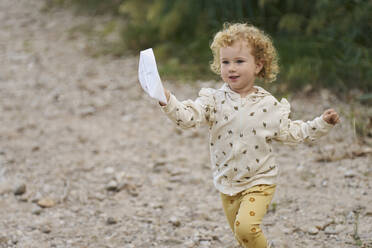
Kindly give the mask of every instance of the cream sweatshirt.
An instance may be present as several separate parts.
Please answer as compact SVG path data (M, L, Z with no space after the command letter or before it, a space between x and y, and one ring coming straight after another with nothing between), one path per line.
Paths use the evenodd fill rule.
M210 155L214 186L223 194L234 195L258 184L275 184L278 173L278 165L275 160L275 154L272 147L272 139L290 145L305 141L312 141L328 133L333 126L324 121L322 116L306 122L299 120L293 121L289 119L290 105L284 97L279 103L269 92L260 87L256 86L257 92L252 93L243 98L237 93L231 90L226 83L220 89L202 88L199 93L199 97L195 100L178 101L175 96L171 95L168 104L162 107L167 116L180 127L184 129L205 125L209 125Z

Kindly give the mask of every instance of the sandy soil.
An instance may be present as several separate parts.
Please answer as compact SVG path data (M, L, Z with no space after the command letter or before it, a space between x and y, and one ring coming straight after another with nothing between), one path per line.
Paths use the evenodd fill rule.
M223 214L218 192L213 188L210 170L206 128L187 131L178 130L162 113L156 103L144 95L137 81L137 57L114 58L107 56L93 58L89 55L88 38L81 35L70 36L70 28L92 21L89 17L77 17L67 9L42 12L43 0L0 0L0 247L176 247L199 247L232 248L237 246ZM323 89L310 96L297 95L290 97L294 118L311 119L330 106L343 113L342 122L326 137L313 144L302 144L294 148L275 145L281 167L279 184L270 210L264 220L263 228L267 237L275 242L276 247L372 247L372 178L371 147L358 145L348 119L351 109ZM200 87L210 86L217 87L214 82L198 82L192 86L164 82L181 99L194 98Z

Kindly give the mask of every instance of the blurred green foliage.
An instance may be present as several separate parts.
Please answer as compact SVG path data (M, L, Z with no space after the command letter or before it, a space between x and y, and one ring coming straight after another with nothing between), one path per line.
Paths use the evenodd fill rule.
M212 59L209 45L214 35L222 26L223 22L249 22L263 29L272 36L280 56L281 71L278 81L282 89L301 89L308 84L314 88L325 87L341 92L347 92L351 89L356 88L364 92L372 92L372 0L320 0L308 1L286 0L187 0L108 0L104 1L96 0L53 0L62 4L74 3L79 11L84 10L97 14L104 13L110 13L123 19L126 24L121 34L123 45L123 53L129 50L136 54L141 50L152 47L162 66L159 70L169 77L193 79L217 78L209 71L209 63Z

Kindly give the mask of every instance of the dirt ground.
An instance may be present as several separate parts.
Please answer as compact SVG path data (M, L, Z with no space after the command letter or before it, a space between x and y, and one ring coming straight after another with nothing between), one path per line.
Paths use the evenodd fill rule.
M83 35L71 36L70 28L92 21L89 17L78 17L68 10L41 12L43 0L0 0L0 247L116 247L132 248L137 247L198 247L233 248L238 246L225 220L218 192L214 189L209 163L207 128L185 131L178 130L162 113L157 104L144 94L137 80L138 57L113 58L109 56L89 57L89 39ZM312 144L302 144L294 148L275 144L280 170L280 179L273 202L263 224L265 235L279 247L372 247L372 159L371 147L358 144L348 116L352 108L338 100L325 89L309 96L295 95L290 98L294 118L311 119L330 106L342 114L342 122L327 136ZM219 83L199 82L192 85L165 83L180 99L195 98L200 87L219 87Z

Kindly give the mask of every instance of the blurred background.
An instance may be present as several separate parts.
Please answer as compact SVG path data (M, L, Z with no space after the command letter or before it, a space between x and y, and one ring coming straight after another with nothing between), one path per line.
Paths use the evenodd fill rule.
M223 22L249 22L266 31L273 39L280 56L281 72L273 90L281 91L304 89L311 90L320 87L330 88L340 94L356 89L362 92L359 96L361 101L371 99L372 81L372 0L321 0L307 1L285 0L187 0L105 0L50 0L46 7L74 7L77 14L108 15L112 16L101 32L94 32L94 27L80 27L80 30L97 36L108 36L116 30L120 31L120 37L110 44L102 42L101 52L114 54L120 56L130 53L137 54L140 50L152 47L159 62L162 77L184 81L199 79L219 79L208 69L212 57L209 47L214 35L222 26Z

